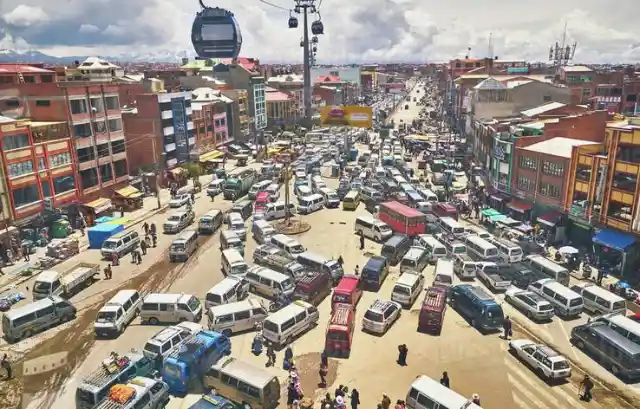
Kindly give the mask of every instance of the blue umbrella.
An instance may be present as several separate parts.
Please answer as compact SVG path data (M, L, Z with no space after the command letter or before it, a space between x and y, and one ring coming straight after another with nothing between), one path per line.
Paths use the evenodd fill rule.
M625 281L621 281L617 283L617 286L624 289L629 289L632 287Z

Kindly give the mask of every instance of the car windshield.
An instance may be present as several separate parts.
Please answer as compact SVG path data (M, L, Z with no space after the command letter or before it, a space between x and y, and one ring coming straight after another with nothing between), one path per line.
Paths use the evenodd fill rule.
M288 290L292 289L296 286L295 285L292 279L287 279L282 282L282 286L285 291Z
M566 361L562 360L553 363L553 370L564 370L569 369L569 363Z
M364 318L366 319L373 322L383 322L383 318L382 314L369 310L365 313Z
M393 290L394 293L408 295L410 294L410 292L409 288L404 286L396 285Z
M293 254L299 254L305 252L305 251L304 247L300 244L296 244L298 245L295 245L290 248L290 252Z
M543 304L539 306L540 311L544 312L553 310L555 308L552 305L548 304Z
M378 226L381 233L385 233L391 231L391 230L388 225L384 224Z
M467 251L466 246L455 246L453 249L453 254L466 254Z
M522 255L522 249L518 248L515 248L511 250L511 255L516 256Z
M160 345L159 345L149 342L145 345L144 350L145 351L152 354L158 354L161 352Z
M101 323L110 323L115 322L116 318L117 315L115 311L100 311L97 316L96 318L96 322Z
M486 250L486 255L489 257L498 255L498 250L495 248L490 248Z
M571 307L575 307L579 306L583 304L583 302L582 298L574 298L576 299L572 299L569 304Z
M503 313L502 309L498 306L494 306L492 307L488 307L485 312L487 318L490 319L496 319L498 320L503 319Z
M51 283L47 282L35 282L33 288L33 292L36 293L48 294L51 287Z
M333 302L336 303L348 303L349 301L349 300L348 296L340 294L334 294L333 297Z
M338 198L337 194L333 193L331 193L327 194L328 201L329 200L339 200L339 196Z
M175 216L170 216L167 220L167 221L174 222L175 222L180 220L180 216L174 215Z
M110 241L108 240L104 242L103 243L102 247L106 249L113 249L117 247L117 242L115 241Z
M434 281L441 283L446 283L451 284L452 282L453 281L451 276L442 274L436 274Z
M201 305L200 301L199 299L195 297L191 297L188 303L187 304L190 310L190 311L195 312Z
M348 341L348 336L346 332L338 331L331 331L327 332L327 339L334 341Z
M171 249L173 251L184 251L185 247L185 245L181 243L177 243L179 244L172 244Z

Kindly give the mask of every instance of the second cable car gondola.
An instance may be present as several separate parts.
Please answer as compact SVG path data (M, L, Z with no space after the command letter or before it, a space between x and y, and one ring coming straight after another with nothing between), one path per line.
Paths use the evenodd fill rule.
M316 20L318 21L314 21L311 26L311 31L313 35L320 35L324 34L324 28L323 24L321 20Z
M232 12L218 7L214 8L205 6L202 0L199 0L202 10L197 13L193 23L191 36L194 49L197 55L202 58L237 58L240 52L242 44L242 37L240 28Z

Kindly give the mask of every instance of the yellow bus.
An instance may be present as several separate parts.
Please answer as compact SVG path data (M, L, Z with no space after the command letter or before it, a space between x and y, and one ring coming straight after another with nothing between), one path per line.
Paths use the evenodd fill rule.
M348 194L344 197L342 206L343 210L356 210L360 202L360 193L356 190L352 190L347 193Z

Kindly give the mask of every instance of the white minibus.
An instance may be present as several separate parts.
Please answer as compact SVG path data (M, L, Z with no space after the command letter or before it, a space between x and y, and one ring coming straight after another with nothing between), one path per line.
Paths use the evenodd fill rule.
M439 382L423 374L414 380L406 397L406 408L412 409L482 409L480 406L473 403L466 397L443 385Z
M449 288L453 285L454 273L454 263L452 259L444 258L439 258L436 264L434 280L433 282L433 286L437 286Z
M428 189L423 188L419 188L418 191L423 197L427 202L438 202L438 196L432 191Z
M439 220L439 224L445 234L453 235L457 237L461 237L464 236L465 231L463 226L462 226L454 219L450 217L440 217Z
M447 250L445 246L439 241L431 235L425 234L420 234L413 244L416 246L425 248L428 254L429 261L434 264L439 258L447 256Z
M540 295L552 304L557 315L563 317L575 317L580 315L583 310L584 302L581 295L554 280L550 278L546 278L530 283L528 289Z
M401 273L407 272L411 272L419 274L426 268L429 263L430 259L430 254L425 248L421 247L411 247L403 257L400 262L400 269L399 267Z
M472 253L482 259L486 261L499 261L500 257L497 248L492 244L476 235L469 235L464 238L464 242L467 247L467 252Z
M299 198L298 203L297 209L299 214L309 214L322 209L324 205L324 199L322 195L318 194L314 194Z
M271 237L271 244L288 253L294 257L298 254L305 252L305 248L296 240L283 234L276 234Z
M570 276L568 270L561 265L557 264L543 256L539 255L530 255L525 258L525 262L532 268L538 271L564 285L569 286Z
M583 297L584 305L584 309L590 311L594 314L609 314L613 313L626 314L626 303L623 298L611 292L592 283L579 283L572 286L571 289Z
M486 240L492 243L496 247L501 258L504 262L511 263L516 263L522 261L523 256L523 252L521 248L516 244L508 240L503 239L499 238L490 238Z
M493 236L487 231L479 227L471 225L472 226L469 226L465 227L466 232L469 234L475 235L483 239L491 238Z
M607 314L609 315L604 315L595 319L595 321L601 321L606 323L610 327L621 335L630 340L636 344L640 344L640 322L637 322L626 316L621 314Z
M370 215L365 215L361 216L358 216L355 221L354 230L357 234L361 234L368 238L377 242L383 242L392 236L393 232L387 224L380 220Z
M227 276L241 276L247 273L248 266L243 257L238 250L234 249L227 249L222 252L221 268L223 273Z

